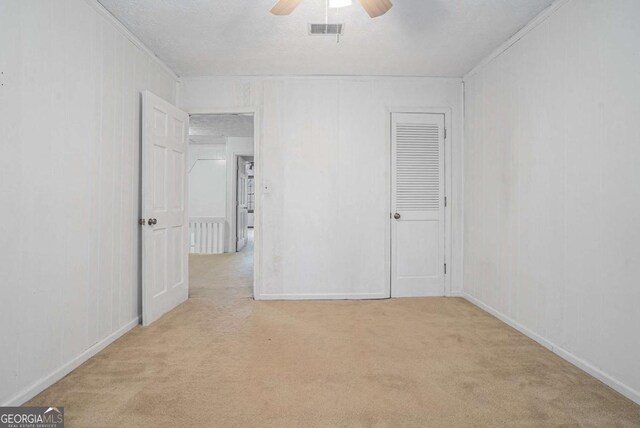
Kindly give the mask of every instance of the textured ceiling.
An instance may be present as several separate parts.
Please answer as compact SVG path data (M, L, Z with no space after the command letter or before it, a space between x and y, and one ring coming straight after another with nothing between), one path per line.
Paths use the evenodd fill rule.
M193 142L201 142L198 140L206 140L207 142L213 138L236 137L253 137L253 131L254 120L252 115L224 114L194 114L190 116L189 131L190 140ZM205 138L197 138L199 137L207 137Z
M549 5L553 0L394 0L394 7L384 16L371 20L357 2L345 9L329 9L329 22L345 22L345 33L339 44L331 36L308 36L308 22L325 22L325 0L305 0L292 15L280 17L268 13L276 0L98 0L180 76L235 75L396 75L460 77Z

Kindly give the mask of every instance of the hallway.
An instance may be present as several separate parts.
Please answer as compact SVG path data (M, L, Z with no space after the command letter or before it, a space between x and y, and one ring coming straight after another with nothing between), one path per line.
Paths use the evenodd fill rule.
M242 298L248 298L253 296L253 267L254 229L249 229L247 245L239 252L208 255L194 254L189 254L189 299L213 298L220 301Z

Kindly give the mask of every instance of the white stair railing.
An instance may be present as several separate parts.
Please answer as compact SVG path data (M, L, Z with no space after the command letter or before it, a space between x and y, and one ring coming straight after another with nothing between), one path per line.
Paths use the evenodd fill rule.
M190 239L190 253L201 254L217 254L224 253L225 233L225 217L189 217Z

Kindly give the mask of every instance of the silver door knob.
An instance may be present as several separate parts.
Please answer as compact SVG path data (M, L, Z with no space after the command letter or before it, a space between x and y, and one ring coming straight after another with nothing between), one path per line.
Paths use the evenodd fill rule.
M395 213L394 216L395 219L397 220L401 218L401 215L399 213Z
M157 219L153 218L150 218L147 223L151 226L157 224Z

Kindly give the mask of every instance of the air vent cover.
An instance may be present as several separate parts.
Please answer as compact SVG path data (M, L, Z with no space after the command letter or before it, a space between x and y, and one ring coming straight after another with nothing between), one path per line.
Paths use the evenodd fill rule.
M309 23L309 35L343 35L344 28L344 24L341 23L337 24L332 23L330 24L317 24Z

